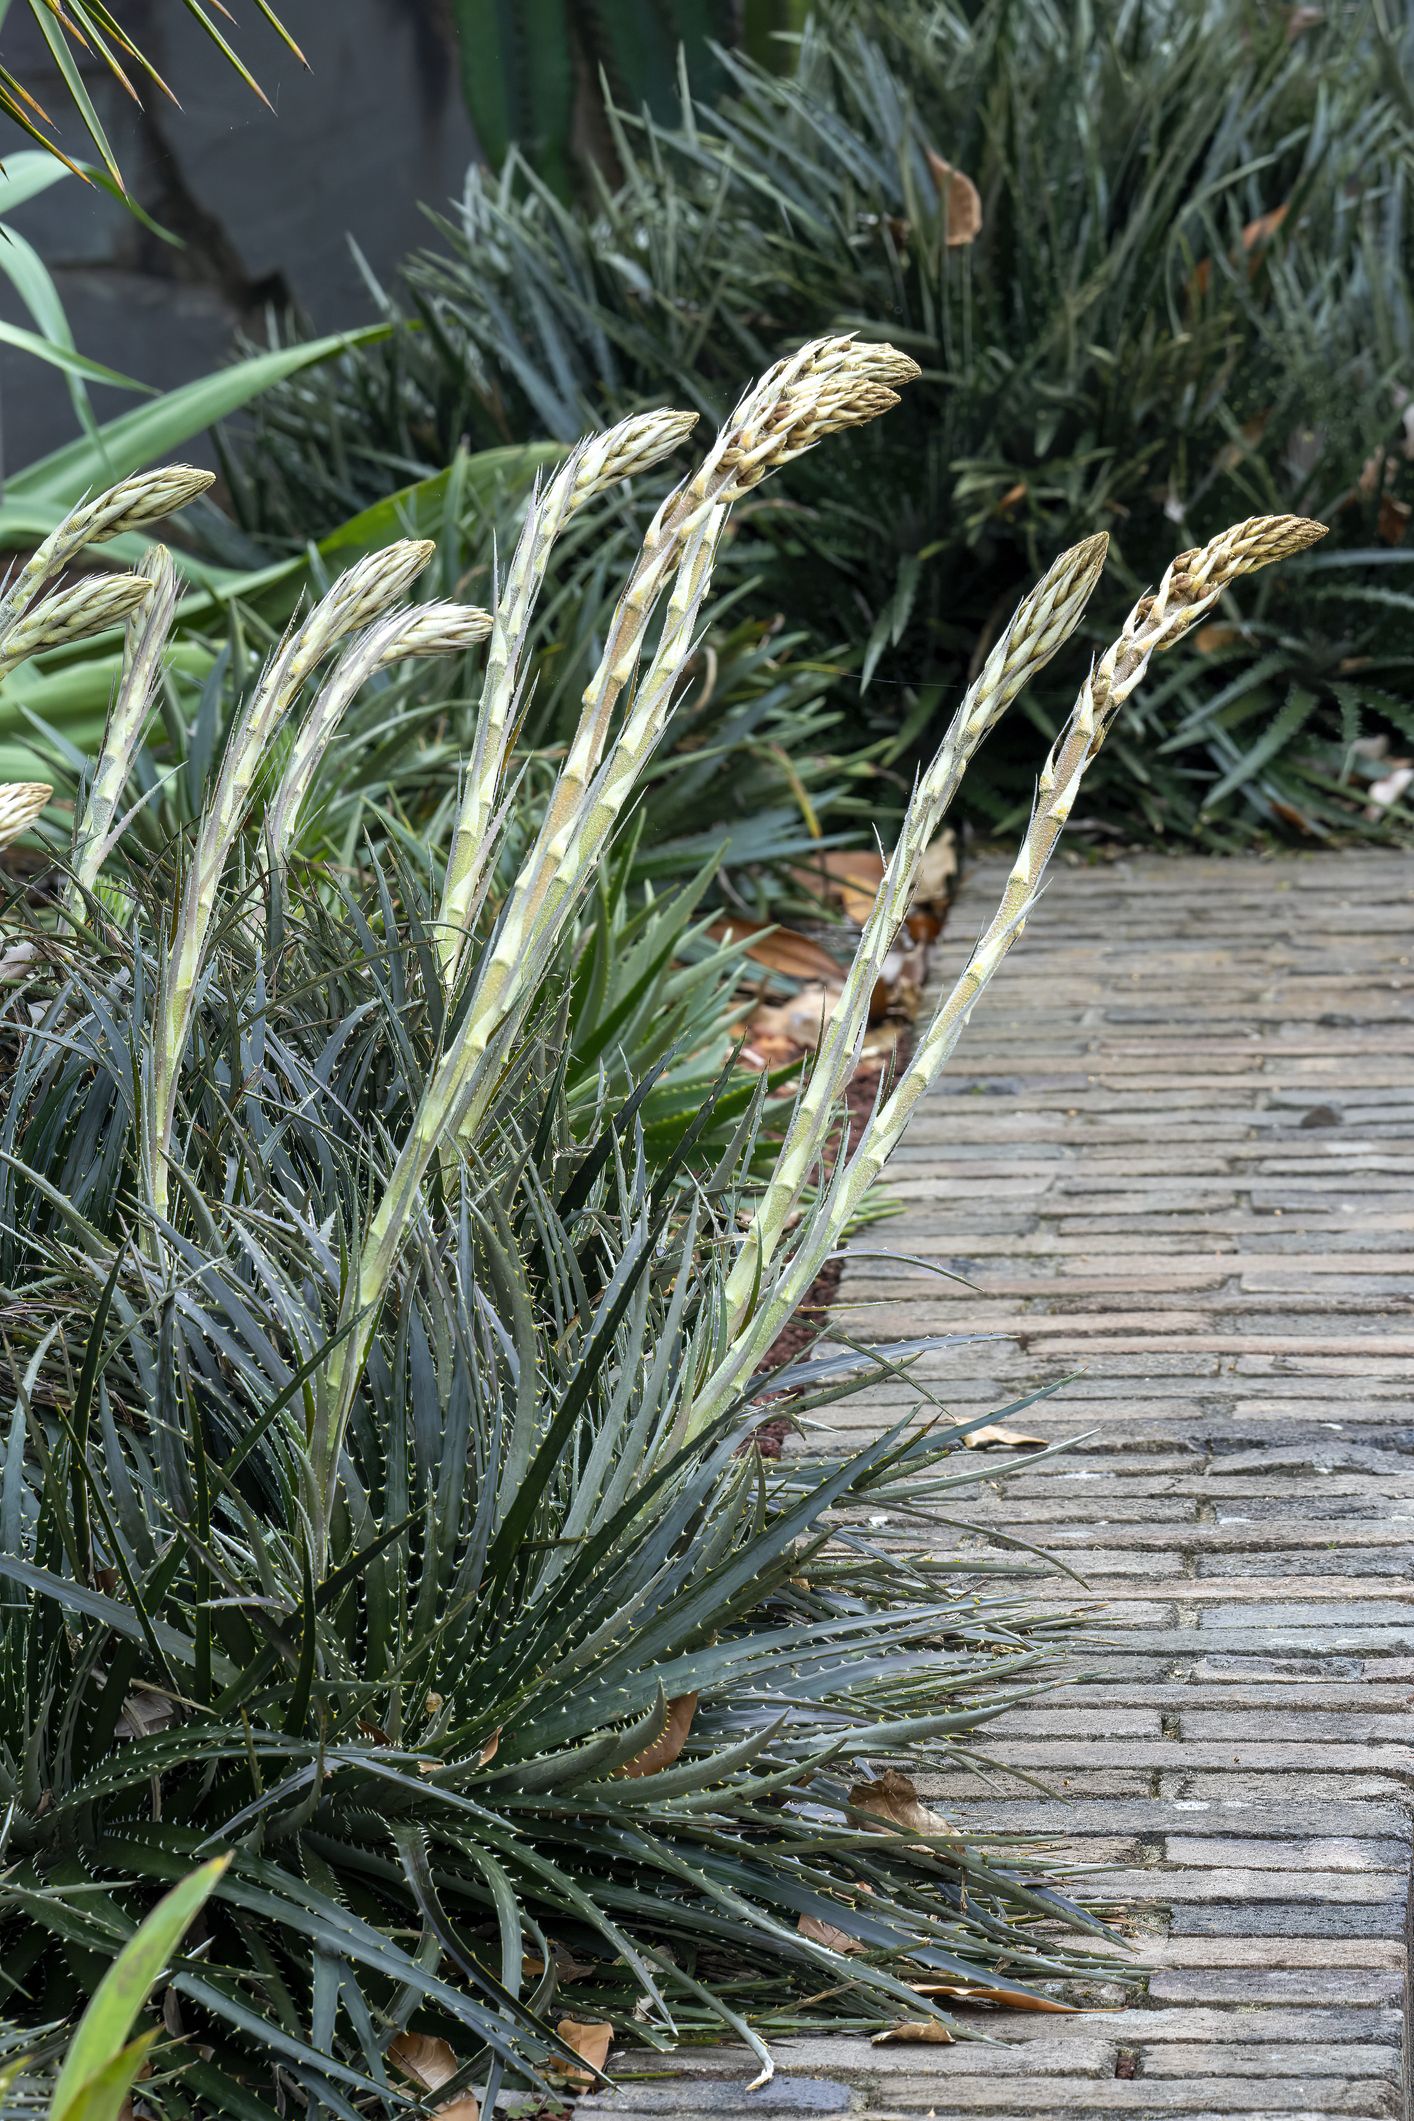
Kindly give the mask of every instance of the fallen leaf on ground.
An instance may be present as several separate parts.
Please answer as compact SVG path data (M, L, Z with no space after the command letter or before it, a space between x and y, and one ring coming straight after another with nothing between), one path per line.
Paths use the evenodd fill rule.
M1270 805L1273 816L1288 825L1293 831L1297 831L1308 837L1316 836L1316 828L1307 816L1292 805L1274 798Z
M388 2056L398 2070L424 2091L435 2091L456 2073L460 2065L448 2042L433 2036L404 2032L397 2035L388 2048ZM464 2093L433 2109L439 2121L480 2121L480 2103L473 2094Z
M556 1942L552 1944L554 1969L558 1982L570 1982L587 1977L594 1970L589 1963L577 1960L563 1945ZM539 1954L525 1953L522 1959L522 1976L527 1979L538 1979L545 1971L545 1961Z
M946 245L951 248L970 245L981 231L983 217L980 196L972 179L949 163L933 149L925 148L925 156L946 216Z
M956 834L948 827L938 834L925 852L919 871L914 893L914 906L947 903L958 871L958 862Z
M1014 1430L1000 1424L988 1424L969 1431L962 1439L965 1446L972 1449L999 1447L1023 1447L1044 1446L1048 1440L1042 1437Z
M425 2090L434 2091L454 2075L459 2066L453 2050L445 2040L429 2035L401 2032L391 2042L387 2051L389 2059L401 2073Z
M595 2081L596 2073L604 2072L613 2035L613 2025L607 2021L577 2021L571 2018L559 2020L556 2029L559 2037L577 2053L589 2067L581 2070L563 2062L558 2067L568 2085L578 2088L589 2088Z
M861 1941L838 1927L813 1915L803 1914L798 1919L797 1929L802 1937L842 1954L852 1954L862 1949Z
M827 850L796 868L795 873L806 885L828 901L838 905L850 921L862 927L871 912L884 871L884 860L878 853L865 850Z
M872 2043L876 2045L907 2042L935 2044L953 2044L953 2036L946 2026L935 2020L928 2019L919 2021L904 2021L874 2036Z
M900 1021L886 1021L870 1029L860 1050L860 1063L863 1068L876 1067L896 1057L901 1040L907 1035L910 1026Z
M781 926L734 919L725 919L713 923L707 934L717 943L737 942L743 945L748 956L768 970L795 981L837 984L842 980L841 967L825 948L812 938Z
M941 933L946 912L954 890L958 867L956 836L951 828L944 828L925 851L915 883L913 897L905 919L905 932L915 944L928 945Z
M976 1987L945 1983L909 1983L919 1995L948 1997L963 2002L982 2002L1022 2011L1076 2014L1078 2006L1012 1989L993 1987Z
M850 1791L850 1806L873 1814L901 1830L928 1836L955 1835L956 1830L946 1817L930 1808L922 1799L911 1779L900 1771L890 1769L877 1779L857 1784Z
M125 1698L119 1725L132 1737L142 1737L163 1732L176 1722L176 1709L169 1698L149 1688L140 1686Z
M740 1048L737 1058L741 1067L763 1073L787 1066L799 1059L799 1050L785 1038L763 1037L754 1038Z
M791 1001L781 1004L764 1004L753 1011L747 1026L748 1044L774 1065L799 1053L816 1050L841 997L842 989L839 984L812 983L804 986Z
M660 1736L618 1771L625 1777L639 1777L655 1773L672 1765L680 1754L690 1731L699 1695L694 1692L672 1699L667 1706L667 1720Z

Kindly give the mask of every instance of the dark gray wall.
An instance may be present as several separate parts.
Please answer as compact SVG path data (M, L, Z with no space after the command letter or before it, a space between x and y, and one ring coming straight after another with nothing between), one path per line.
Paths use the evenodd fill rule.
M475 148L461 96L447 0L277 0L278 9L311 63L301 69L248 0L231 0L233 42L275 106L272 116L239 81L178 0L127 0L116 11L182 100L180 110L152 90L140 110L91 62L84 70L130 188L155 218L187 240L179 252L152 236L118 203L70 177L15 212L14 220L54 272L81 352L148 383L168 388L222 361L238 327L260 335L267 303L294 300L321 331L347 328L375 312L346 240L352 235L381 281L427 230L418 202L440 206L459 189ZM55 372L6 348L0 357L3 462L13 471L74 433L65 384ZM15 0L0 33L0 59L35 91L53 117L66 107L52 64L23 0ZM133 404L133 397L98 391L94 399L103 417ZM7 284L0 288L0 316L27 323ZM0 153L27 144L17 128L0 119ZM63 144L86 160L81 130L65 122Z

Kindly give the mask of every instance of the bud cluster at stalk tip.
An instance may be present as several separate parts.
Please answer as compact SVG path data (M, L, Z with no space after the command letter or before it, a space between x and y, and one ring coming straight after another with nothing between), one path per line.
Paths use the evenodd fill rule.
M34 783L0 783L0 848L7 846L37 820L54 792L50 785Z
M153 585L145 576L132 574L95 574L73 583L38 604L14 623L0 644L0 663L11 666L34 654L80 639L120 622L148 598Z
M1189 583L1195 592L1214 595L1240 576L1308 549L1327 534L1327 527L1314 519L1285 515L1250 518L1219 533L1205 547L1176 556L1169 572Z
M775 365L741 401L729 425L732 438L721 460L733 473L730 489L717 497L725 501L744 492L830 434L871 421L899 402L896 388L914 380L921 372L915 360L888 344L866 344L849 336L815 341Z
M1326 535L1326 526L1311 519L1293 516L1252 517L1219 533L1204 546L1176 555L1153 598L1142 600L1135 613L1155 647L1168 645L1210 609L1220 595L1242 576L1309 548Z
M408 657L448 656L461 653L487 638L493 626L492 614L480 608L449 601L438 600L416 607L404 615L403 622L390 632L390 637L381 647L375 667L381 669Z
M629 418L584 444L575 475L576 492L582 499L652 468L683 442L697 424L697 413L665 408Z
M1134 605L1120 634L1096 665L1088 685L1094 717L1092 748L1099 748L1117 711L1142 676L1152 655L1174 646L1212 609L1221 595L1241 577L1309 548L1326 535L1326 526L1311 519L1292 516L1252 517L1219 533L1205 545L1179 554L1170 564L1157 590Z
M428 540L400 540L354 564L333 586L317 608L333 638L353 632L401 598L429 563L436 551L435 542Z
M83 543L100 542L134 530L178 512L213 484L215 474L186 465L169 465L140 473L123 481L75 513L70 523Z

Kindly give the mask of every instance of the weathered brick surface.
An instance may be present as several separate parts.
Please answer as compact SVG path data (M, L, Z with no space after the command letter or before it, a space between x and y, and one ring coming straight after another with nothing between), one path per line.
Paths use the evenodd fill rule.
M966 1514L1060 1551L1109 1610L1105 1641L1087 1648L1085 1683L1015 1711L987 1729L988 1758L1046 1780L982 1789L963 1769L936 1778L931 1795L981 1828L1054 1834L1103 1877L1153 1977L1126 2008L1059 2020L990 2015L1009 2047L877 2048L844 2038L785 2046L776 2086L747 2098L741 2058L718 2053L581 2111L621 2115L812 2111L888 2117L1286 2117L1407 2115L1401 2052L1410 1796L1414 1773L1414 862L1357 851L1305 861L1133 860L1060 874L1039 906L945 1080L920 1110L888 1185L903 1212L866 1239L962 1275L970 1285L859 1256L840 1292L853 1334L977 1334L920 1366L960 1416L974 1417L1079 1366L1084 1375L1024 1412L1026 1430L1081 1446L978 1495ZM1004 872L983 864L964 881L939 973L951 977L995 900ZM893 1384L837 1411L852 1434L897 1417L908 1396Z

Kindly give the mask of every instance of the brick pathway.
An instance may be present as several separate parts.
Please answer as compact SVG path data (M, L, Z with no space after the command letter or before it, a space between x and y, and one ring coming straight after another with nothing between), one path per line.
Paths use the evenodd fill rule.
M1046 1779L1054 1796L1012 1783L991 1798L964 1776L933 1786L946 1805L978 1824L1059 1832L1108 1873L1153 1973L1144 1999L1112 2014L990 2019L1015 2046L931 2049L816 2041L783 2050L777 2088L747 2100L739 2055L694 2063L695 2084L620 2093L605 2114L834 2112L883 2117L1301 2116L1406 2114L1400 2038L1414 1698L1414 1406L1414 861L1355 853L1268 862L1138 859L1058 876L976 1018L956 1064L919 1114L887 1184L905 1212L870 1239L964 1272L974 1287L861 1259L844 1280L852 1330L880 1337L959 1329L1001 1336L930 1363L955 1411L978 1412L1084 1363L1085 1375L1023 1418L1026 1429L1090 1440L972 1507L1067 1556L1111 1609L1101 1679L989 1727L988 1753ZM995 900L1003 871L985 864L969 875L950 923L952 967ZM846 1410L863 1430L899 1403L888 1389Z

